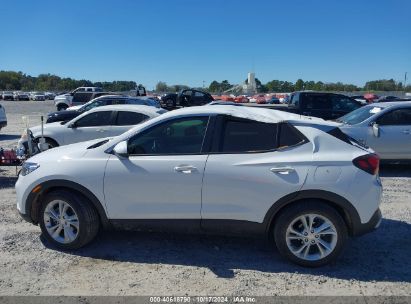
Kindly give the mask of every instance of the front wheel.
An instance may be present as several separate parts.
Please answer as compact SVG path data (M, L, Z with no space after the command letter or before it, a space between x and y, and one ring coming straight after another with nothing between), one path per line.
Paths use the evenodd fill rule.
M40 225L43 235L51 244L60 249L77 249L84 246L93 240L97 233L99 228L99 220L97 212L90 203L82 196L62 190L58 190L47 194L41 208L40 221Z
M297 264L308 267L319 267L334 261L342 251L347 237L347 228L345 222L336 210L324 203L315 201L299 202L286 209L277 217L277 221L274 228L274 236L276 244L280 254L290 260Z

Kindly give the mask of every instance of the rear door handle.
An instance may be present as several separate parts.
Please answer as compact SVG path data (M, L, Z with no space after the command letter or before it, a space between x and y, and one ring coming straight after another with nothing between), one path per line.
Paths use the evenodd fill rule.
M107 130L105 129L97 129L97 132L105 132Z
M411 135L411 131L409 130L403 130L402 133L405 134Z
M193 172L198 169L194 166L190 165L179 165L181 166L176 166L174 169L174 171L186 174L194 173Z
M295 169L291 167L287 166L283 166L285 167L274 167L270 169L271 172L281 174L288 174L295 171Z

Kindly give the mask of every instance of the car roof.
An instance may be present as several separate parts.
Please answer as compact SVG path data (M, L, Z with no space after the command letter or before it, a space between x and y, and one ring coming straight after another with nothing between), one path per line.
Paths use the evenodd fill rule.
M213 105L206 105L204 106L199 106L183 108L166 113L162 115L165 118L179 116L188 116L192 115L194 116L203 114L206 115L229 115L235 117L270 123L275 123L285 121L305 121L303 122L312 121L326 123L323 119L314 117L303 116L301 115L278 110L269 109L249 106L220 105L217 106Z
M392 101L388 102L379 102L370 104L367 106L374 106L383 108L394 107L407 105L405 106L411 106L411 101Z
M93 112L108 111L123 111L138 112L147 114L156 115L155 116L159 114L158 111L161 110L161 109L150 106L142 105L125 104L123 105L108 105L104 106L96 107L86 112L84 112L88 114Z

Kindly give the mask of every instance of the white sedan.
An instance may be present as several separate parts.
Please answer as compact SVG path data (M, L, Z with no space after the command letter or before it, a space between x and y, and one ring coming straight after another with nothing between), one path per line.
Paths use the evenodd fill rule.
M65 123L59 122L51 123L43 125L43 135L41 126L37 126L30 129L35 140L43 136L51 148L58 146L107 137L111 137L119 135L123 133L139 123L158 116L162 113L162 109L155 108L150 106L136 105L111 105L95 108L86 112Z
M342 131L364 145L369 146L378 153L382 161L390 163L405 162L411 162L411 102L405 101L400 101L396 102L387 102L371 104L360 108L336 120L344 124L340 128Z

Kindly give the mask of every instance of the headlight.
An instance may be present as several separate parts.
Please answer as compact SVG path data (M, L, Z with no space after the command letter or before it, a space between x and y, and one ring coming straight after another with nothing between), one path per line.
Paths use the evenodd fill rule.
M23 162L22 168L20 172L21 175L24 176L25 176L34 171L40 167L40 165L36 163L26 162L24 164Z

